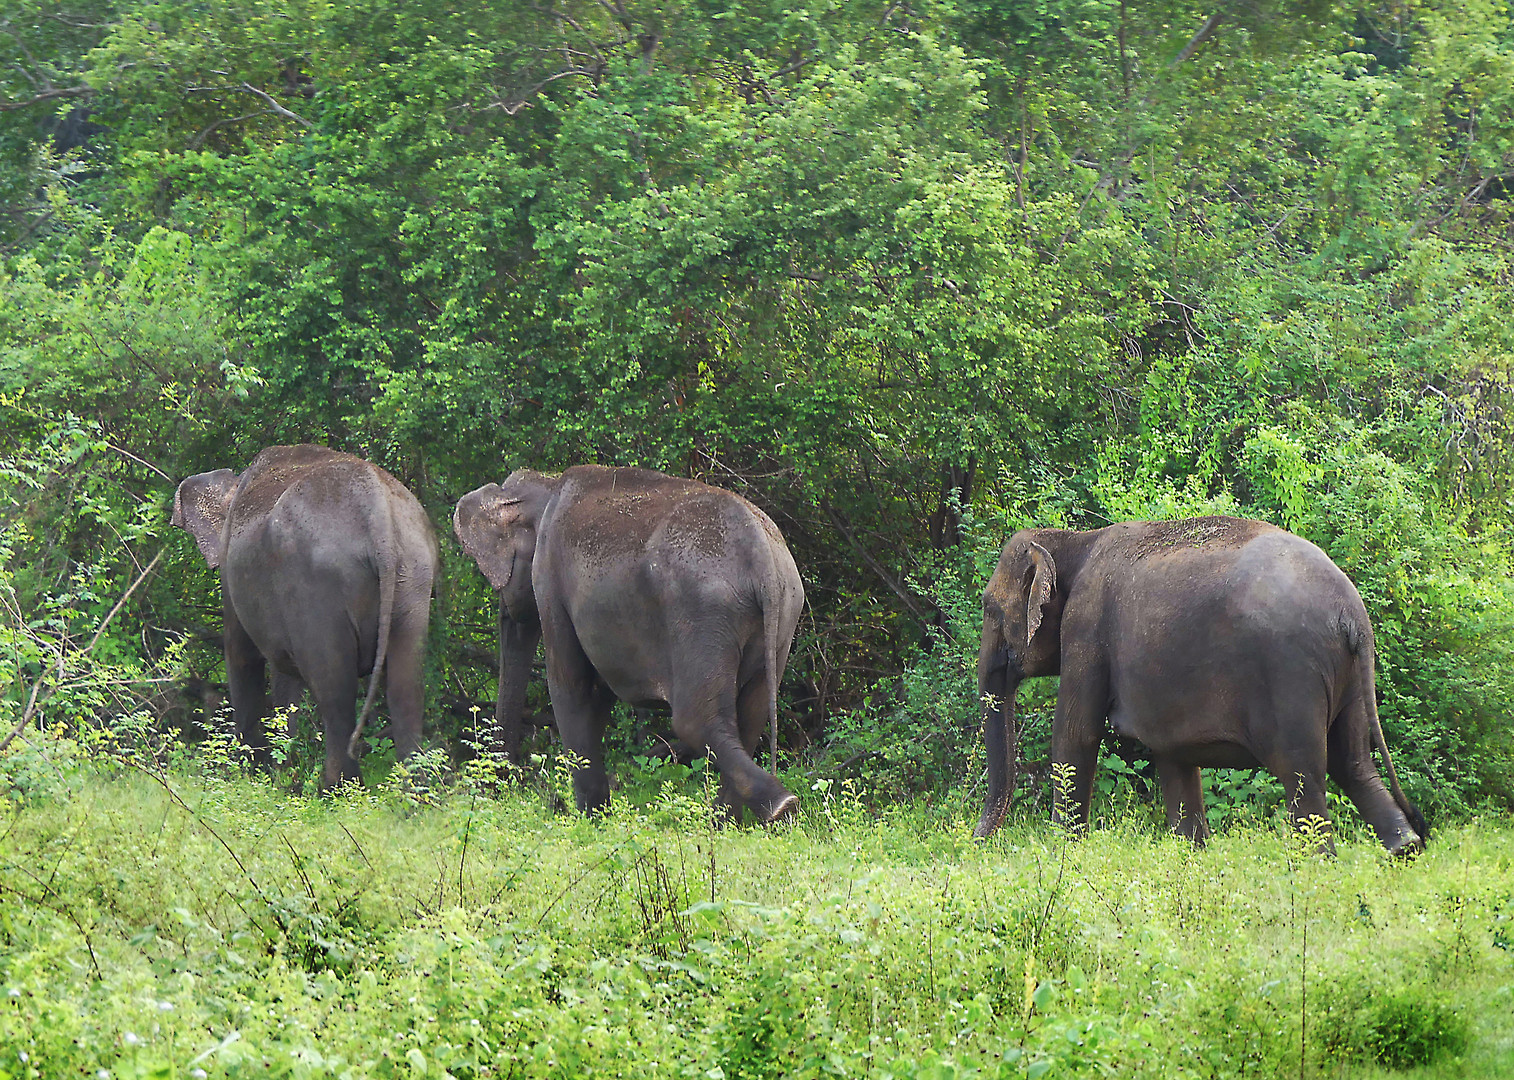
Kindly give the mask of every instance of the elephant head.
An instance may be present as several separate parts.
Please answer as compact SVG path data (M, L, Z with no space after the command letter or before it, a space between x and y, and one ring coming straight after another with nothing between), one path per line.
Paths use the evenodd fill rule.
M529 469L518 469L502 484L487 484L467 494L455 505L454 530L465 552L473 558L501 599L510 616L519 621L535 621L536 615L531 573L540 520L560 481Z
M1057 674L1060 666L1060 617L1065 596L1057 590L1057 567L1051 553L1030 535L1018 534L1007 543L983 596L984 616L978 668L978 680L989 769L988 796L974 836L984 839L998 828L1006 812L1016 783L1017 732L1014 714L1014 700L1019 683L1027 677Z
M540 521L561 480L525 469L514 471L503 485L488 484L465 495L455 506L454 531L465 552L473 559L500 596L500 664L496 719L498 744L511 759L519 763L523 708L540 629L532 580L532 570Z
M238 475L229 469L220 469L194 475L181 482L176 491L170 525L185 529L192 534L203 557L212 569L219 567L222 557L222 533L231 499L238 482Z

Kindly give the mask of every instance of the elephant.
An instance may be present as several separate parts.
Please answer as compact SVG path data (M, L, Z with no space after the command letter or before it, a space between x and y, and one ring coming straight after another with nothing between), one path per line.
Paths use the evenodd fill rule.
M544 642L549 694L562 744L582 761L573 774L575 802L584 814L602 811L610 796L601 743L614 700L670 707L673 730L685 744L710 750L720 774L718 806L736 820L745 808L766 823L794 813L799 801L753 759L764 725L776 726L777 691L805 596L797 567L777 527L763 511L730 491L644 469L582 465L554 475L519 468L501 484L488 484L467 494L456 505L453 530L501 599L500 677L497 716L504 751L518 758L521 709L538 638Z
M1164 797L1168 829L1201 844L1210 833L1203 807L1201 767L1264 767L1283 783L1294 823L1326 820L1326 777L1334 779L1392 854L1421 850L1429 830L1400 788L1375 705L1374 634L1362 598L1346 575L1316 545L1266 522L1219 516L1165 521L1129 521L1094 530L1029 529L1016 532L1006 543L983 596L984 619L977 670L988 759L988 796L974 835L986 839L1000 826L1015 788L1015 692L1024 678L1060 675L1052 738L1053 772L1072 767L1054 794L1055 817L1078 833L1087 828L1097 748L1106 728L1145 745L1152 755ZM1392 787L1386 791L1370 752L1380 751ZM1334 850L1327 832L1321 846Z
M359 776L355 752L384 672L397 755L404 758L420 747L424 703L423 666L432 590L439 570L439 549L434 530L418 499L388 472L358 457L315 445L269 446L239 475L226 468L191 476L177 486L171 524L190 532L209 567L221 569L225 665L236 730L258 764L271 761L264 724L270 709L264 671L273 667L273 704L278 708L296 703L308 686L315 699L326 739L322 791ZM353 725L359 677L371 673L361 716Z

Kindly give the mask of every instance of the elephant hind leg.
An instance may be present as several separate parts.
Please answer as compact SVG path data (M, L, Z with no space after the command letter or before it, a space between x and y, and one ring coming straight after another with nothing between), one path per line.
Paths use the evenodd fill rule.
M388 645L384 675L386 693L396 757L402 760L419 750L422 736L424 707L424 666L428 610L422 605L418 614L413 610L396 614Z
M1285 773L1277 773L1285 789L1285 797L1296 831L1315 838L1318 853L1333 855L1335 851L1332 827L1328 814L1325 773L1316 767L1307 767L1300 764Z
M1322 746L1319 753L1301 753L1277 754L1265 762L1268 769L1284 786L1286 803L1296 831L1317 837L1317 851L1322 854L1334 854L1334 846L1327 806L1325 770L1322 766L1324 755Z
M313 688L324 734L325 759L320 787L323 792L349 781L360 780L360 773L357 760L350 754L348 745L356 722L356 701L359 690L359 682L354 668L345 671L325 673L318 688Z
M1330 728L1328 736L1328 773L1356 807L1361 816L1373 829L1379 840L1391 854L1413 852L1423 846L1423 841L1384 784L1371 755L1368 718L1363 703L1357 699L1345 707Z
M311 634L312 646L296 658L302 678L315 700L324 740L325 759L320 789L326 791L347 781L360 779L358 763L350 753L348 745L355 725L359 687L357 644L351 634L334 629L329 634Z
M1263 766L1284 786L1286 804L1296 830L1315 839L1319 853L1335 852L1327 806L1326 771L1328 707L1319 689L1296 672L1276 673L1270 695L1254 703L1245 720L1252 739L1248 746Z
M229 692L238 737L256 767L267 768L272 762L266 727L269 710L266 672L267 662L235 617L228 605L224 628L224 655Z
M1167 828L1175 834L1202 846L1211 834L1204 808L1201 770L1197 766L1185 765L1169 758L1159 758L1156 763L1166 810Z
M742 748L755 765L756 755L764 733L769 728L772 691L767 674L763 673L749 680L737 697L736 710ZM789 816L798 811L799 798L784 789L769 772L761 771L763 776L773 782L773 787L782 795L774 803L770 797L765 810L753 809L763 821L768 822Z
M753 760L752 753L767 715L766 690L759 679L748 683L739 697L744 701L744 720L733 679L728 672L695 685L676 688L671 702L673 730L686 744L707 746L721 775L720 804L734 816L742 806L750 809L761 822L770 822L793 813L799 800ZM761 720L751 719L759 713L753 699L762 696Z

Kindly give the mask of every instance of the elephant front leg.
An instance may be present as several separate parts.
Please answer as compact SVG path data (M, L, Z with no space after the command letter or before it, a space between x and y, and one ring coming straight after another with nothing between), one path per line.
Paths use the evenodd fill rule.
M609 805L609 784L603 756L603 736L608 724L614 699L573 640L563 640L561 648L555 648L550 636L547 647L549 693L559 733L565 750L576 758L572 774L575 802L579 811L589 816L603 812Z
M499 623L499 681L493 738L494 748L506 754L509 760L517 765L521 763L522 721L531 670L541 632L540 624L521 622L510 618L502 600Z
M590 689L584 701L560 711L553 701L564 748L576 758L572 774L575 804L581 813L591 816L607 811L610 800L610 789L603 753L603 738L610 719L613 697L605 688Z
M267 736L268 698L266 683L266 661L228 607L226 611L223 635L225 644L224 653L229 695L231 700L234 722L238 737L256 766L263 768L271 767L271 753Z
M1107 716L1109 701L1106 675L1101 664L1068 662L1065 656L1053 728L1052 750L1054 797L1054 821L1080 835L1086 833L1090 817L1092 788L1097 759L1097 751Z
M1185 765L1168 758L1160 758L1156 763L1166 810L1167 827L1171 832L1202 846L1210 834L1204 808L1201 770L1196 766Z

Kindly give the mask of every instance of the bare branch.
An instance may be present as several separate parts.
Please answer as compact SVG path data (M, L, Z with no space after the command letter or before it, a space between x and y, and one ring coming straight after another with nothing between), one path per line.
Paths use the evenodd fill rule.
M113 25L108 23L92 23L71 21L65 13L45 13L44 17L74 29L106 29Z
M821 499L821 506L833 524L863 561L904 604L911 614L928 626L937 626L949 637L946 621L939 609L928 600L917 596L885 568L866 548L831 505L828 499Z
M77 659L82 660L90 654L109 624L135 591L160 562L167 548L163 548L132 583L100 624L89 644L79 655ZM39 675L19 721L0 743L0 752L4 751L31 721L41 701L47 700L40 693L44 676ZM60 684L67 653L64 644L60 642L58 648L57 680Z
M50 209L36 217L30 222L25 227L11 244L0 246L0 250L7 251L20 246L39 227L53 216L54 211Z
M1226 9L1222 7L1214 12L1173 61L1169 65L1168 71L1174 71L1194 55L1201 46L1214 35L1226 13Z
M45 101L63 98L80 97L86 97L94 94L94 88L87 86L74 87L49 90L22 101L8 102L0 102L0 112L20 110Z
M19 34L10 29L10 20L8 18L0 28L0 32L11 38L24 57L36 68L40 76L45 90L51 90L55 87L45 74L44 67L33 54ZM29 81L36 85L37 81L23 70Z
M571 68L550 76L521 94L513 104L502 96L498 97L497 101L482 107L486 109L500 109L510 116L514 116L530 105L530 100L549 84L564 77L577 76L593 77L595 73L592 69Z
M272 111L279 115L296 122L307 128L313 128L314 124L310 121L287 109L265 92L252 86L246 82L241 83L241 89L258 97L266 103Z
M191 149L199 149L208 137L217 130L223 127L260 116L272 114L272 110L262 109L235 117L221 119L213 123L198 133L189 143Z
M595 56L602 67L606 64L606 60L599 47L585 28L566 13L560 12L533 4L532 9L550 18L559 19L581 34L588 42L589 48L593 50Z
M149 469L171 483L175 482L173 478L161 469L147 461L111 442L105 443L109 448L138 463Z

